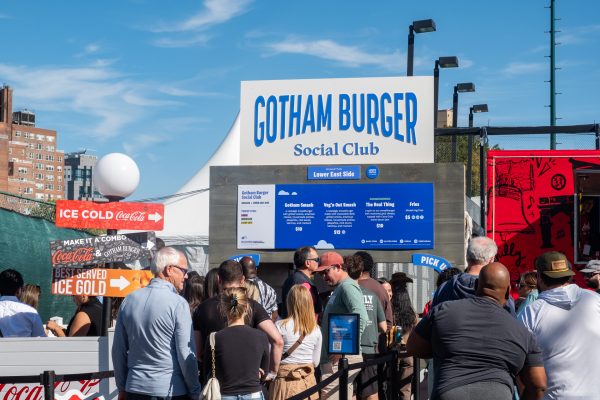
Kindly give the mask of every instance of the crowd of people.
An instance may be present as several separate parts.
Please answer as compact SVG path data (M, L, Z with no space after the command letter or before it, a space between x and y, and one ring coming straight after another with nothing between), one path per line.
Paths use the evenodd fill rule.
M116 320L112 357L119 400L189 399L210 398L209 389L225 400L265 399L284 400L313 386L337 372L341 355L328 353L329 316L336 314L358 314L360 352L346 356L349 364L359 363L396 348L409 350L388 373L397 384L399 399L410 399L413 376L413 356L428 360L429 398L443 400L466 399L600 399L596 376L600 369L600 295L600 261L593 260L583 269L590 291L571 283L574 272L567 258L559 252L542 253L535 261L535 270L521 275L513 298L509 270L496 260L497 247L491 239L477 236L470 241L466 253L467 269L449 268L438 274L435 292L420 315L415 311L406 286L414 281L401 271L378 279L373 278L375 263L369 252L361 251L345 256L331 250L320 254L313 246L296 249L293 259L294 270L281 286L280 303L274 288L259 278L254 259L226 260L203 276L189 269L185 255L171 246L159 249L151 268L155 277L147 287L135 291L122 301ZM25 285L19 272L11 269L0 272L0 333L4 336L46 336L37 308L40 292L39 286ZM93 296L73 296L77 309L66 329L50 320L45 328L55 336L99 336L103 305ZM379 399L378 365L349 371L347 393L361 399ZM309 399L340 399L339 380L334 380ZM314 282L317 274L331 289L327 290Z

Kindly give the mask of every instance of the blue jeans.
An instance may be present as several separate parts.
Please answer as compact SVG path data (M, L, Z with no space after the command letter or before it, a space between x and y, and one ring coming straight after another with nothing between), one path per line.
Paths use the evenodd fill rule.
M253 393L238 395L221 395L221 400L265 400L264 396L262 392L257 392Z

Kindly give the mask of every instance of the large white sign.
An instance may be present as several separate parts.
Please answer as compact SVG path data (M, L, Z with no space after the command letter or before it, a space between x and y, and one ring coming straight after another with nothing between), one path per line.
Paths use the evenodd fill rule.
M273 165L371 163L434 163L433 94L433 77L395 77L390 78L365 78L265 81L244 81L241 85L241 136L240 160L242 165Z

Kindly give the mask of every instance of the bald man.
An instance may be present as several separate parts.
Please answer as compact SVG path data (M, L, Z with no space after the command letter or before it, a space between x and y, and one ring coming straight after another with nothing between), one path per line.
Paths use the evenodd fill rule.
M508 313L502 308L510 296L510 275L505 266L500 263L494 262L482 268L475 286L477 297L445 302L433 308L428 315L419 322L408 339L407 347L410 354L422 358L434 358L435 374L432 398L442 400L469 399L510 400L515 386L515 379L518 375L524 386L520 399L543 399L546 383L546 379L541 352L532 335Z

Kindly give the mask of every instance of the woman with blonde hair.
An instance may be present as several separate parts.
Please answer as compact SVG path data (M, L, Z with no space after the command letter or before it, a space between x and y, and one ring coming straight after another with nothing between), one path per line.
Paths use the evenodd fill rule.
M211 333L214 337L214 354L210 345L210 337L206 341L206 345L203 355L203 364L209 366L207 370L214 368L215 375L219 383L222 400L264 399L260 378L269 370L269 344L266 334L260 330L249 327L245 322L251 311L250 302L245 289L241 288L229 288L224 290L219 299L219 305L221 312L227 316L228 323L227 327L215 333Z
M314 371L320 360L322 340L321 332L315 318L313 303L309 290L304 286L299 284L292 287L289 292L286 302L289 317L275 323L284 340L283 355L278 373L270 388L269 400L284 400L309 388L316 385L316 381ZM314 393L309 399L318 399L318 393Z
M41 289L39 285L25 284L22 289L18 297L20 301L38 310L39 300L41 293Z

